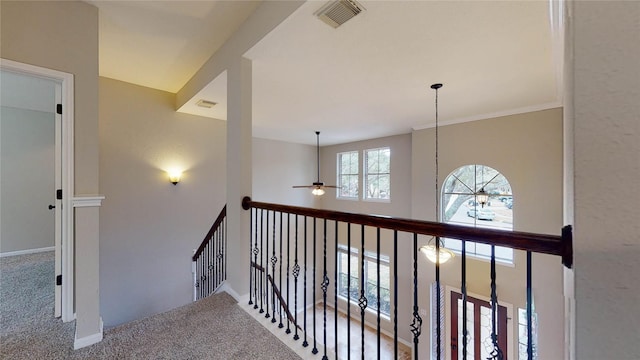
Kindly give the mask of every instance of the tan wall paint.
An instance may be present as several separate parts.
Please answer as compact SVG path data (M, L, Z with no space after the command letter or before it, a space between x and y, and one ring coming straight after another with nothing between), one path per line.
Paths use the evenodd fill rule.
M495 168L507 177L514 193L514 230L553 234L559 234L562 225L562 109L552 109L543 111L440 127L439 132L439 190L445 178L454 170L461 166L471 164L482 164ZM536 309L540 315L539 348L541 358L553 358L563 350L563 324L562 269L559 258L537 254L534 258L534 293ZM435 129L414 131L412 143L412 206L413 218L429 220L435 219ZM525 307L525 253L515 252L515 267L498 266L498 298L519 307ZM490 296L489 263L472 259L468 264L468 291L485 296ZM451 286L460 288L460 260L458 256L452 263L442 267L442 283ZM422 287L420 294L422 306L427 308L428 288ZM435 280L432 269L423 280L427 283ZM434 266L424 260L418 265L423 268ZM517 334L517 325L513 320L514 334ZM420 239L419 246L426 243L427 239ZM428 351L425 345L421 351Z
M101 307L105 325L112 326L168 310L188 303L192 298L191 264L190 257L202 240L225 203L226 179L226 122L175 112L173 106L175 98L173 94L105 78L100 78L100 185L100 190L106 197L101 209L100 238L100 251ZM184 168L182 181L175 186L170 183L166 170L175 166Z
M20 1L1 1L0 35L0 53L3 58L74 74L75 100L74 116L75 120L74 139L75 145L75 194L96 194L98 190L98 10L95 6L79 1L48 1L42 2ZM76 234L76 245L83 249L83 261L76 264L76 275L81 273L81 278L76 277L75 302L77 320L76 327L76 338L83 338L100 333L99 314L93 313L99 302L97 291L93 291L89 284L98 284L97 272L98 264L98 237L86 237ZM88 228L83 224L82 234L97 233L97 219L92 219L88 224L95 224L96 228ZM98 216L97 210L86 216Z
M575 238L574 236L577 345L577 359L619 359L628 360L640 358L640 260L640 223L637 209L640 199L640 91L640 1L573 1L572 27L573 39L573 83L569 85L573 91L575 148Z

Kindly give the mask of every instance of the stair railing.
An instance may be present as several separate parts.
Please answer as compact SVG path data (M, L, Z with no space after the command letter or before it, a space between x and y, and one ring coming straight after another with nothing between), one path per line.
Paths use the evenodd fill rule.
M291 333L290 322L301 325L300 333L294 326L293 340L303 339L302 347L312 346L311 354L322 353L322 359L335 358L350 358L354 349L359 352L354 358L381 358L381 310L383 303L389 312L388 319L392 322L393 358L399 359L399 326L413 338L412 358L417 359L433 357L439 360L445 358L442 310L444 306L444 300L439 261L435 262L435 284L420 283L418 267L419 259L418 238L424 243L427 237L460 239L462 243L461 294L463 310L467 307L466 253L465 248L467 241L491 245L490 272L491 343L490 359L506 360L505 344L497 335L506 333L506 324L500 323L498 304L495 247L500 246L526 251L526 280L527 354L529 360L534 360L532 293L532 253L539 253L559 256L563 265L571 269L573 257L571 226L565 226L559 236L515 231L507 231L380 216L348 213L258 202L245 197L241 205L251 213L249 304L276 324L276 304L293 306L287 317L287 334ZM423 323L419 306L419 287L431 286L436 311L432 309L434 331L431 354L418 356L418 349ZM413 306L409 309L398 309L398 262L411 266L413 273L410 286ZM391 289L381 292L381 241L390 242L393 248L389 261L394 267L389 269ZM347 327L339 332L338 315L334 315L334 324L327 323L327 306L339 309L338 295L348 299L346 307ZM359 307L360 344L352 344L351 318L351 305ZM461 359L467 359L468 333L466 311L462 311ZM373 326L377 335L377 347L365 346L365 322ZM377 286L370 289L369 277L361 276L354 283L351 271L354 260L357 270L355 276L365 273L365 267L374 268L375 272L366 273L377 280ZM339 280L338 267L340 261L346 269ZM331 345L327 339L327 330L334 332ZM409 319L410 323L398 324L399 317ZM275 288L277 282L278 295L269 290L268 284ZM315 309L317 301L322 309L320 313ZM441 244L435 240L436 254ZM282 315L278 327L284 328ZM308 314L307 308L313 308L312 314ZM375 317L375 324L371 324L371 316ZM398 312L409 310L401 316ZM459 350L454 350L456 360ZM347 343L339 344L339 338ZM352 260L352 251L357 254ZM366 249L377 249L372 253Z
M212 226L195 252L192 257L192 268L194 288L193 291L193 300L195 301L208 296L215 292L222 284L226 279L227 270L226 267L226 255L225 251L227 239L226 232L227 228L226 215L226 205L225 205L214 222Z

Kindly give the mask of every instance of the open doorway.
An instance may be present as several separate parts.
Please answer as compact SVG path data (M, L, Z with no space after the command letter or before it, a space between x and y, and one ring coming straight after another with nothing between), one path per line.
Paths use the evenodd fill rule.
M47 276L54 289L54 315L66 322L74 319L73 294L73 226L71 197L73 186L73 111L62 111L66 109L73 109L73 75L2 59L0 65L2 80L2 117L1 132L2 164L0 171L2 190L0 212L0 253L4 256L34 254L50 252L54 258L54 272Z

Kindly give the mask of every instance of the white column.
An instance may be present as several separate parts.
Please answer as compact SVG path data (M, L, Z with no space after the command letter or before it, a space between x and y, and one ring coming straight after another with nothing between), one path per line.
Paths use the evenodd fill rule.
M250 212L242 209L241 203L243 196L251 196L252 186L252 65L250 60L242 58L229 67L227 77L227 208L227 270L227 281L235 296L240 296L249 292L249 260Z

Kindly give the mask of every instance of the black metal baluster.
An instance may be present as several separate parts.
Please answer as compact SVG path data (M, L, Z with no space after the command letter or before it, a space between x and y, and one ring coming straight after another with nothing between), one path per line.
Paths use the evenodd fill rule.
M280 293L282 294L283 289L282 284L282 280L283 274L282 276L283 256L283 214L284 213L280 212L280 231L279 235L280 241L280 259L279 268L280 266L279 273L279 285ZM280 303L280 312L279 316L280 316L279 328L283 328L284 327L283 322L283 315L282 317L283 309L283 305L284 304Z
M495 249L495 245L491 245L491 292L492 330L491 337L493 349L488 360L503 360L503 355L502 351L499 346L498 342L497 329L497 308L498 304L496 286L496 272Z
M277 322L276 318L276 312L275 308L276 304L275 293L275 267L278 260L276 256L276 216L274 210L273 217L273 232L272 241L273 241L271 262L272 268L272 277L273 281L272 286L272 314L273 314L271 322L273 323Z
M266 299L266 311L265 318L270 318L269 307L269 257L268 259L269 251L269 210L267 210L265 229L266 231L266 241L265 262L264 267L263 267L265 275L264 279L265 283L265 287L264 291Z
M323 228L324 226L323 235L323 281L321 286L323 293L323 304L324 308L323 319L324 343L324 353L323 360L328 360L327 353L327 295L327 291L329 284L329 279L327 275L327 221L326 217L323 221Z
M318 353L317 345L316 338L317 340L316 327L316 312L315 308L316 296L316 254L317 250L316 241L317 236L316 229L316 219L314 216L313 221L313 272L312 270L313 277L312 300L313 327L313 347L312 352L314 355Z
M361 256L360 260L361 266L360 287L361 285L360 292L359 305L361 309L361 359L364 360L365 358L365 310L367 306L367 299L365 295L366 284L365 263L365 225L361 225Z
M436 308L437 306L436 319L437 323L436 328L436 334L437 342L436 346L437 356L437 360L441 360L442 351L441 347L442 341L441 324L442 326L441 301L441 293L440 270L440 237L435 237L436 255L435 271L436 289Z
M290 213L287 213L287 263L286 270L287 268L286 279L286 285L287 291L286 296L287 306L290 306L290 249ZM287 316L287 324L286 335L291 333L289 316Z
M303 347L307 347L309 345L307 339L307 216L304 216L304 272L303 277L304 279L303 283L304 287L303 298L304 306L303 311L304 311L303 315L303 319L304 335Z
M467 300L466 277L466 241L461 239L462 243L462 270L461 288L462 294L462 323L463 321L462 332L463 336L462 343L462 354L463 352L462 360L467 360L467 347L468 339L467 316ZM453 304L450 306L458 306Z
M250 270L249 273L249 300L248 304L251 305L253 304L252 298L252 294L253 290L252 287L254 281L253 280L254 268L252 262L252 250L250 250L249 257ZM250 227L249 236L250 244L249 248L251 249L253 245L253 241L252 237L253 231L253 218L254 218L253 214L253 210L250 210Z
M257 257L259 252L258 241L258 209L253 209L255 210L254 217L254 235L255 245L253 250L254 258L253 264L252 264L254 276L254 299L255 297L254 309L258 309L258 270L256 267L258 262Z
M419 337L421 333L422 320L419 314L418 299L418 260L417 255L418 251L417 242L417 235L418 234L414 233L413 244L413 278L414 282L413 295L414 300L413 309L413 318L412 322L410 326L413 336L414 348L414 359L419 360L418 353L418 349Z
M377 350L378 354L377 359L380 360L381 358L381 304L380 289L381 285L380 264L380 229L378 226L377 231L377 249L376 247L377 255Z
M531 251L527 251L527 272L526 276L527 296L527 310L526 308L527 316L527 356L528 360L533 360L533 323L532 319L533 315L532 307L533 303L532 290L532 255Z
M350 359L351 349L351 344L350 340L351 338L350 334L351 316L350 317L351 311L351 277L351 223L347 223L347 359Z
M334 287L335 291L334 296L334 341L336 357L338 356L338 260L339 262L338 255L338 222L336 219L335 224L335 236L334 240L335 242L334 255L335 259L334 274Z
M262 256L263 251L261 251L260 256L260 268L262 269L260 277L260 309L259 313L264 313L263 303L264 299L264 278L265 270L263 264L263 254ZM264 223L264 210L260 208L260 249L264 251L264 229L263 231Z
M398 231L394 229L394 244L393 257L394 255L393 264L393 268L394 296L393 300L394 306L394 314L393 318L394 324L394 359L398 359L398 318L397 314L398 292L397 270L398 256L397 257L398 251L397 247L398 239Z
M298 215L295 215L295 253L294 266L292 272L294 279L294 315L295 313L294 335L293 340L299 340L298 329L298 307L297 309L298 301L298 291L297 293L298 278L300 271L300 267L298 263Z

